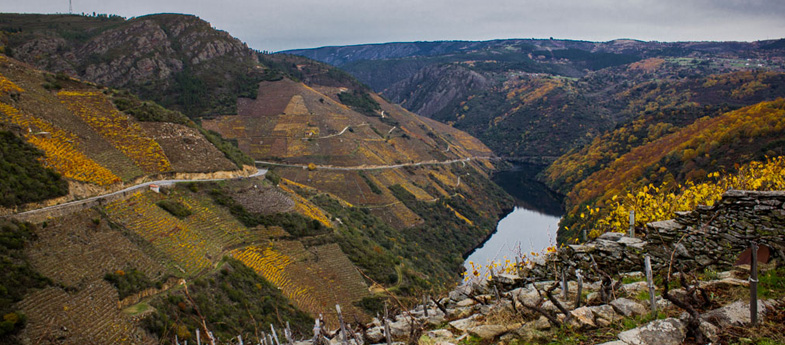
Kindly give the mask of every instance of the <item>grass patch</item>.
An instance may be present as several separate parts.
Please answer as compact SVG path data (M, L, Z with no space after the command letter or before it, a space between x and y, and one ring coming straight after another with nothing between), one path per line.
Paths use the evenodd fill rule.
M766 272L759 277L759 287L758 294L759 298L772 299L777 299L785 297L785 267L781 267Z
M124 313L132 316L141 314L151 309L153 309L148 303L142 302L141 302L126 308L123 311Z

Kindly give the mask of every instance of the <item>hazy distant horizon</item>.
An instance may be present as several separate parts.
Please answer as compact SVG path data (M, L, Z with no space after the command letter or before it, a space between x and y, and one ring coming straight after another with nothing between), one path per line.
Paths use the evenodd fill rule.
M238 0L229 2L172 0L121 2L90 0L72 0L73 14L113 13L127 18L158 13L177 13L194 14L245 42L252 48L265 51L277 51L334 46L426 41L482 41L504 39L561 39L600 42L622 39L667 42L692 41L734 41L747 42L782 38L785 33L785 0L747 0L742 3L734 0L662 0L658 1L556 0L545 2L526 0L493 0L483 3L465 0L449 0L381 2L350 0L336 0L329 2L310 0L273 0L263 1ZM3 12L34 13L68 13L70 2L61 0L30 0L4 4Z

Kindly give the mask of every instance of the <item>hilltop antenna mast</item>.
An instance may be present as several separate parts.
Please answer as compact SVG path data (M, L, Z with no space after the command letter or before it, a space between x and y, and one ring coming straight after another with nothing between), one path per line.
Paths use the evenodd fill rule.
M69 14L73 14L72 4L72 0L69 0Z

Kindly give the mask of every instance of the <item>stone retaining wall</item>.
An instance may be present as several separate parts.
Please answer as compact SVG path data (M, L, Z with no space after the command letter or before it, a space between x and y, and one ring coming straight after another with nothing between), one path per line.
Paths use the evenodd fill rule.
M595 263L608 273L643 271L644 254L651 254L654 271L667 267L672 257L675 266L684 270L701 269L711 265L718 269L727 268L735 262L740 253L749 247L752 240L772 248L772 255L783 260L785 256L785 191L751 191L729 190L715 206L700 206L694 211L678 213L676 219L648 223L643 237L632 238L620 233L605 233L596 239L581 245L570 245L542 258L525 272L529 280L555 279L556 270L567 266L570 273L579 268L590 276Z

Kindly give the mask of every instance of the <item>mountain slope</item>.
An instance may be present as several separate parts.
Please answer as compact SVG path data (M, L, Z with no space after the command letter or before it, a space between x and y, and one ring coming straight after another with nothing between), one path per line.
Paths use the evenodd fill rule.
M561 223L563 231L559 233L563 240L568 236L576 237L582 229L593 230L597 220L605 217L615 208L610 205L624 205L640 210L641 205L634 206L637 196L646 195L650 189L665 193L681 193L685 185L695 185L722 175L729 175L738 172L739 167L754 161L764 161L768 158L785 155L785 147L781 138L785 129L785 100L779 99L771 102L763 102L711 118L704 117L689 125L671 131L646 143L635 146L612 162L583 179L576 178L577 183L568 191L566 203L571 213ZM549 172L553 176L557 168L570 165L568 159L556 161ZM658 219L652 219L653 215L643 213L638 215L640 224Z
M254 84L266 77L254 51L228 33L214 29L206 22L194 16L174 14L161 14L138 17L126 20L120 17L61 15L1 14L0 20L3 24L7 43L5 49L18 59L54 73L61 72L93 82L118 88L126 88L143 97L183 112L192 117L208 114L234 113L235 98L239 95L253 95Z
M211 143L221 144L220 138L210 135L179 113L168 111L153 103L144 103L129 94L81 82L62 75L55 75L35 70L22 63L0 55L0 77L6 91L0 94L0 122L5 130L13 132L43 153L38 161L67 179L70 191L67 198L49 201L57 202L99 194L119 189L126 183L132 184L148 176L172 176L177 173L206 173L237 170L242 161L237 165L226 157L236 153L224 147L226 154ZM65 194L61 192L40 199L19 201L7 206L22 206L25 202L38 201Z
M744 96L722 99L707 88L686 85L691 80L741 71L766 70L780 72L784 71L783 52L773 41L744 42L683 42L671 43L624 40L597 42L555 40L498 40L481 42L421 42L320 48L286 52L310 57L336 64L390 99L409 109L462 129L479 138L499 155L520 159L544 158L552 160L573 148L588 144L599 134L637 118L652 101L662 108L669 102L697 102L703 105L719 106L724 103L742 106L773 99L782 94L778 82L761 91L770 93L765 99ZM669 89L679 89L682 94L677 95ZM656 99L662 93L666 101Z

